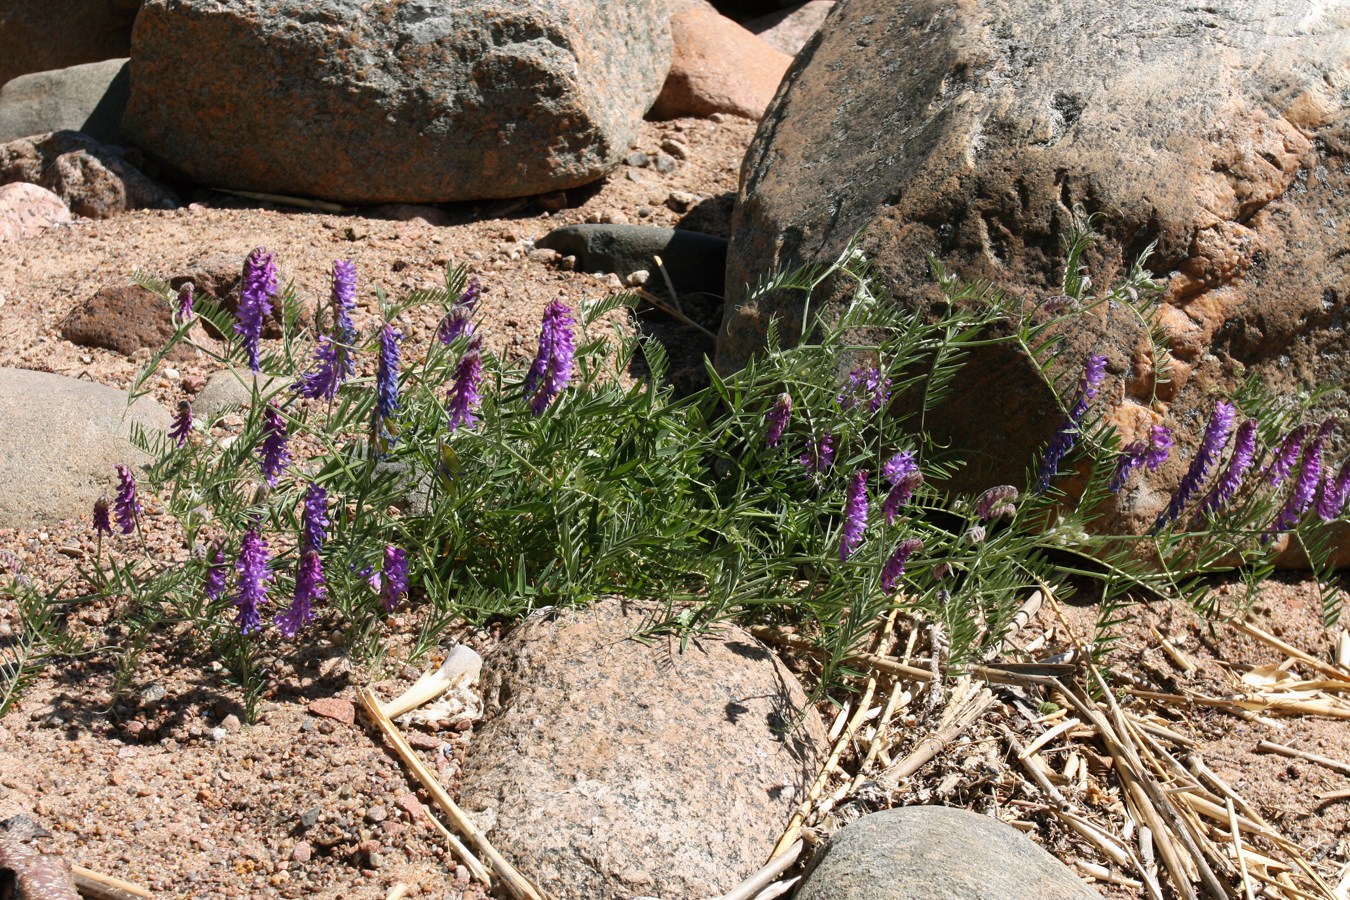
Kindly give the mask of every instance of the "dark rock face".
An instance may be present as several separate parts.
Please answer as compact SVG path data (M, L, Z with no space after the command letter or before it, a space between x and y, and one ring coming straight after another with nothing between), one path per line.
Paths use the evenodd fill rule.
M348 203L429 202L524 196L579 186L603 175L626 154L638 122L659 92L670 62L671 44L665 0L466 1L449 4L426 0L281 2L261 6L244 0L150 0L141 11L133 37L132 94L123 126L129 138L169 166L202 183L227 188L316 196Z
M80 64L127 56L133 24L140 4L139 0L0 0L0 86L15 77L28 73L60 69Z
M1069 868L1013 828L994 819L965 810L933 806L915 806L873 813L845 827L832 838L818 862L803 880L795 894L797 900L1025 900L1096 900L1100 895L1081 881Z
M1095 215L1100 236L1085 259L1095 285L1108 286L1153 241L1147 268L1167 289L1159 318L1170 352L1171 382L1157 383L1145 326L1123 309L1081 319L1057 370L1071 384L1089 352L1108 355L1108 377L1098 401L1128 443L1162 422L1177 430L1180 450L1168 464L1120 495L1117 526L1138 531L1150 524L1188 464L1218 391L1229 391L1247 375L1258 375L1277 391L1350 381L1350 262L1344 223L1350 219L1350 93L1342 76L1350 62L1350 8L1232 0L1200 6L1127 0L981 0L967 3L842 0L796 61L760 128L743 168L727 272L728 304L716 352L720 370L735 370L760 348L769 319L779 315L782 334L798 333L801 296L772 296L748 305L746 286L770 269L834 260L855 233L896 300L923 309L937 294L926 260L931 253L963 280L983 280L1030 306L1057 294L1065 260L1060 243L1079 204ZM1024 359L982 359L956 391L971 410L948 416L950 428L985 434L968 447L984 485L1017 480L1058 417L1048 391Z
M159 296L137 285L106 287L69 313L60 325L60 334L64 339L81 346L104 348L128 356L140 349L157 350L164 346L175 330L170 309ZM192 358L196 353L186 344L180 344L170 354L169 359L180 360Z
M791 673L760 643L738 628L690 641L682 653L678 638L635 642L630 636L644 624L644 613L609 600L589 609L528 621L505 639L483 668L486 715L463 773L461 804L471 813L491 809L496 816L489 839L549 896L561 900L621 900L645 893L670 898L702 898L725 893L759 868L813 779L827 747L823 726Z
M130 209L169 209L178 207L178 197L145 175L129 162L123 152L77 132L59 131L13 141L0 146L0 184L21 181L37 184L60 196L74 214L90 218L107 218Z

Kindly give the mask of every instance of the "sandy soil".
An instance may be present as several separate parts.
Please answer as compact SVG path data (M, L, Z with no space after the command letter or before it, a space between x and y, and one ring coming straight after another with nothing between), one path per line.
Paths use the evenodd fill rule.
M282 663L279 688L263 703L259 725L239 728L237 698L217 666L200 666L185 635L168 633L145 651L126 695L113 696L114 672L98 654L63 665L41 678L0 724L0 820L23 813L52 833L44 845L90 868L136 881L167 897L381 897L397 882L411 886L409 897L480 897L418 810L418 794L396 760L363 729L309 710L311 702L351 697L354 686L369 684L390 697L417 675L397 638L382 666L368 671L325 643ZM524 356L531 352L539 314L555 296L573 301L618 290L606 279L564 269L530 244L557 225L587 221L676 224L725 235L741 157L754 129L750 122L683 121L645 125L636 148L655 157L669 138L689 147L689 157L664 174L653 167L621 166L603 185L568 193L566 209L548 212L557 199L456 206L428 214L441 224L259 205L216 193L199 193L184 210L134 213L109 221L79 221L4 249L0 256L0 365L52 371L125 388L143 359L68 344L57 335L62 318L102 287L123 284L136 269L169 278L218 253L241 259L256 245L273 248L283 274L305 298L325 298L333 259L354 258L361 274L362 327L375 320L373 285L382 285L392 299L439 283L446 264L466 263L485 285L483 333L494 351ZM1346 788L1349 778L1324 768L1255 752L1257 740L1271 739L1350 762L1350 727L1322 719L1243 720L1215 711L1175 710L1175 727L1195 737L1207 758L1268 818L1302 843L1330 879L1349 858L1350 801L1319 802L1319 794ZM1157 623L1203 662L1189 686L1227 692L1241 668L1280 661L1270 649L1220 628L1212 632L1184 610L1149 608L1129 622L1114 658L1117 670L1142 683L1177 685L1146 626ZM40 529L0 530L1 568L44 587L66 578L94 549L85 522L74 521ZM1307 585L1295 578L1275 585L1261 607L1266 628L1324 659L1332 637L1321 628ZM452 792L472 734L457 727L414 734L419 753ZM170 410L211 371L203 360L186 360L153 382L155 395ZM113 610L98 604L73 610L70 623L96 643L116 643L124 633ZM435 316L411 311L399 322L411 345L429 340ZM687 216L674 212L666 202L678 190L706 199ZM153 545L171 550L174 536L149 517ZM13 632L15 612L0 600L0 639ZM458 636L486 648L493 634L467 633ZM395 634L415 631L412 619L391 622ZM1085 634L1094 613L1078 611ZM694 358L707 346L680 348Z

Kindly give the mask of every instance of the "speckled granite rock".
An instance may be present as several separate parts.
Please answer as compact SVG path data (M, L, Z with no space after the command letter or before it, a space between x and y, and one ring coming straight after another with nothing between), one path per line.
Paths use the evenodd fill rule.
M37 72L18 77L0 87L0 143L25 137L65 130L81 132L101 142L117 145L121 143L120 122L126 106L130 86L128 60L124 58L83 64L53 71Z
M0 244L35 235L50 227L71 220L70 212L61 198L52 192L40 186L24 182L0 185Z
M702 900L729 890L760 867L817 770L826 749L824 729L793 676L760 642L734 627L715 636L691 639L682 653L677 639L659 638L645 644L629 638L645 621L642 613L610 600L589 609L526 621L484 663L483 688L487 711L463 768L461 803L469 812L491 810L491 841L553 900L619 900L650 893L668 900ZM783 733L804 714L800 729Z
M972 900L1097 900L1101 896L1082 881L1068 867L1013 828L994 819L967 810L933 806L915 806L869 814L836 833L796 891L795 900Z
M398 0L374 4L349 0L288 0L262 5L242 0L148 0L138 17L133 37L131 98L122 126L131 141L194 180L218 187L315 196L348 203L427 202L522 196L565 189L595 180L619 162L665 78L672 51L665 0L474 0L445 4Z
M716 112L758 120L772 99L791 60L790 56L771 46L741 25L721 14L705 0L674 0L671 4L671 25L674 55L665 83L650 112L652 118L665 119L689 116L707 117Z
M151 179L129 162L123 151L74 131L58 131L15 140L0 146L0 184L21 181L39 184L60 196L74 214L91 218L106 218L128 210L144 208L171 209L178 206L178 197Z

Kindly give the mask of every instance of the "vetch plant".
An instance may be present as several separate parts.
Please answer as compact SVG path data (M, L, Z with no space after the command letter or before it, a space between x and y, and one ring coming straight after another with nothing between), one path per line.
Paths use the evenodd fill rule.
M1271 525L1318 557L1332 528L1344 527L1345 465L1335 475L1325 451L1335 424L1299 431L1300 407L1283 406L1253 388L1219 402L1199 448L1177 448L1166 424L1125 448L1092 412L1108 360L1094 354L1080 371L1057 433L1024 480L964 496L948 488L965 461L924 429L925 414L943 402L972 350L998 342L1040 361L1051 324L1156 293L1138 264L1123 283L1095 297L1071 258L1058 319L935 270L949 300L924 317L888 300L860 254L851 247L832 265L779 275L758 289L811 293L827 279L854 286L852 303L803 327L797 345L785 348L771 325L768 350L732 377L709 370L711 387L678 400L665 384L662 347L606 326L626 298L549 303L528 367L501 358L475 317L484 301L461 269L447 272L444 288L413 294L399 307L381 301L377 326L361 335L352 322L357 274L349 262L335 264L327 324L297 332L299 304L289 290L279 294L284 336L264 355L257 323L276 289L271 254L253 252L237 320L208 297L197 298L193 313L233 339L218 357L278 377L256 382L241 426L199 420L190 441L138 432L137 442L155 458L142 486L181 528L181 557L132 567L113 546L86 575L94 592L134 595L145 622L181 622L235 674L251 717L275 678L272 660L339 628L351 651L376 656L389 628L414 628L414 652L426 652L449 622L520 616L540 606L578 604L613 594L665 600L667 612L653 627L703 628L722 620L800 622L820 647L826 686L886 614L899 606L945 635L957 669L995 646L1030 589L1089 585L1102 605L1104 627L1130 598L1166 594L1201 603L1205 575L1241 563L1259 574L1277 550ZM1091 527L1112 496L1177 452L1192 453L1189 471L1150 535L1111 535ZM438 305L440 324L427 344L404 343L394 324L405 308ZM136 519L130 471L112 507L118 524ZM186 320L136 383L142 386L174 345L192 339ZM1292 431L1292 437L1263 464L1262 449ZM178 300L165 284L142 278L170 304ZM1281 467L1298 475L1285 487L1269 479ZM1224 473L1207 495L1203 483L1213 470ZM632 377L640 353L650 377ZM1076 492L1058 490L1071 469ZM1229 447L1239 409L1245 422Z

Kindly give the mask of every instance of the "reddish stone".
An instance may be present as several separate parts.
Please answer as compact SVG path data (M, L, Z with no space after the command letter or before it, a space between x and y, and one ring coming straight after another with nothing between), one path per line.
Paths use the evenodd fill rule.
M331 697L317 699L309 704L308 711L314 715L335 720L346 725L352 725L355 721L355 707L352 701L341 698Z
M70 212L61 198L52 192L36 184L20 182L0 186L0 244L32 236L40 233L53 225L69 221L71 217Z

